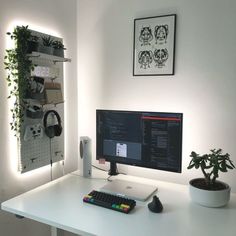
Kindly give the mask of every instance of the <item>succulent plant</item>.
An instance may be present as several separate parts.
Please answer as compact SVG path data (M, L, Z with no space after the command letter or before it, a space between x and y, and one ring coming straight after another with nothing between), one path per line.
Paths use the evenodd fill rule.
M193 157L192 158L189 164L188 169L196 168L196 169L200 168L204 176L206 185L207 187L208 185L209 189L216 184L216 180L219 176L219 172L227 172L229 168L230 169L234 169L235 167L233 163L230 159L230 155L228 153L224 154L222 154L222 149L212 149L209 154L206 154L200 155L193 151L191 153L190 157Z
M66 48L64 48L64 46L62 42L57 40L53 42L53 48L56 49L61 49L66 50Z
M42 37L43 45L49 47L53 46L53 42L54 42L52 38L49 36L44 36L46 37Z

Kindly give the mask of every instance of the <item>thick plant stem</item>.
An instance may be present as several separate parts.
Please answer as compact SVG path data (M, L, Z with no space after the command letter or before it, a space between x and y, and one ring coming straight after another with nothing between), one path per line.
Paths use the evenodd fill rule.
M203 174L205 178L206 184L209 185L210 185L210 181L211 183L210 178L210 174L207 174L203 167L201 165L201 169Z

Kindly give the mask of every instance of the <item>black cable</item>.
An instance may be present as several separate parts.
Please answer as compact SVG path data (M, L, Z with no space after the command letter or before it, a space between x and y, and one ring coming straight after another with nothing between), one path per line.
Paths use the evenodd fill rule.
M112 180L110 179L112 176L113 175L109 175L106 180L110 182L112 182Z
M52 140L50 137L50 162L51 168L50 173L51 177L50 175L51 179L51 182L53 180L52 171L52 163L53 165L52 158L52 145L51 141L52 143L51 139Z
M62 173L64 177L65 173L65 167L64 158L62 161L62 171L64 173Z
M99 170L106 172L107 172L109 171L98 167L94 165L91 166Z
M94 165L91 166L94 167L94 168L105 172L109 172L109 171L98 167ZM124 173L118 171L118 167L117 166L116 170L118 174L126 175L128 174ZM109 176L108 179L110 176L109 174Z

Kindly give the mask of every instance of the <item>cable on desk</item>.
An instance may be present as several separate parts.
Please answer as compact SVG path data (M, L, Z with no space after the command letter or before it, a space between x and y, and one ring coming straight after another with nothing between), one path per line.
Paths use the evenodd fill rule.
M106 180L110 182L112 182L112 180L110 179L112 176L113 175L109 175Z
M91 166L94 168L105 172L109 172L109 171L101 168L94 165ZM117 167L117 171L119 174L126 175L126 173L119 172Z
M50 163L51 167L50 170L50 174L51 182L53 180L52 171L52 163L53 165L52 158L52 142L51 144L52 140L50 137Z
M62 171L63 177L65 174L65 163L63 159L62 161Z
M116 169L117 173L122 175L126 175L128 174L124 173L118 171L118 166ZM110 175L107 177L107 181L112 182L111 177L114 175Z
M109 171L98 167L94 165L92 165L93 168L106 172L107 172Z

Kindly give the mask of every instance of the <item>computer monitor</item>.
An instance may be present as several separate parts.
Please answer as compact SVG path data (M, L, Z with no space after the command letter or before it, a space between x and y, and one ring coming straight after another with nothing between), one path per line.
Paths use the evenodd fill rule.
M110 169L109 174L114 175L118 174L116 164L117 163L142 167L161 170L181 173L182 155L182 133L183 113L155 112L131 111L105 110L96 110L96 160L104 159L110 163Z

